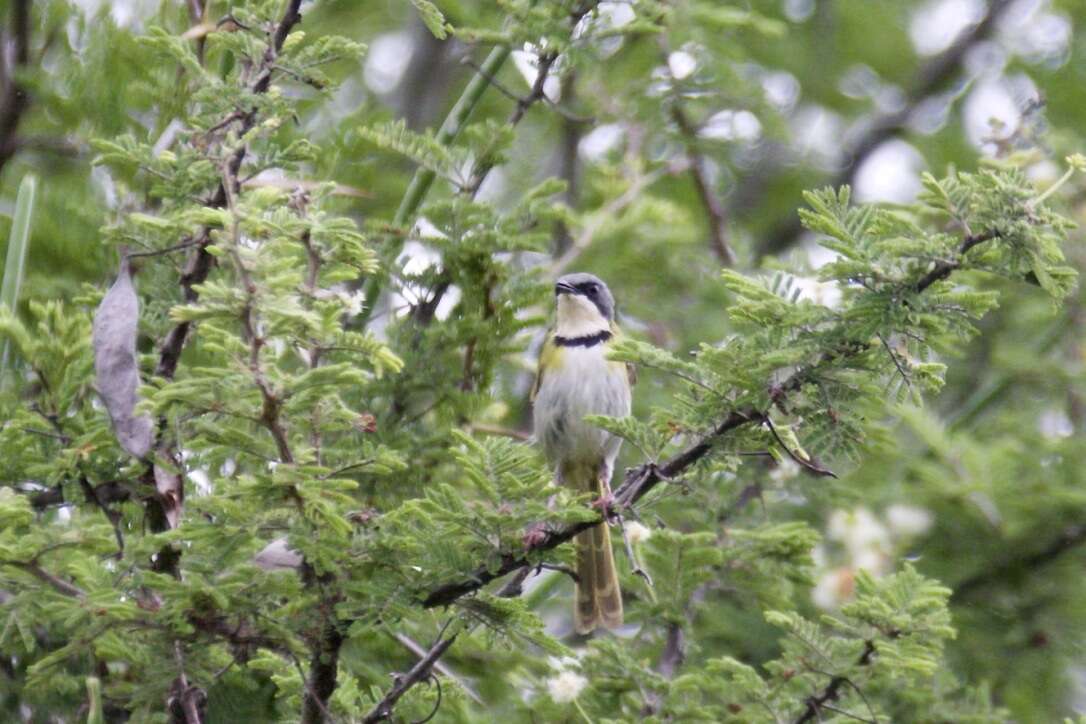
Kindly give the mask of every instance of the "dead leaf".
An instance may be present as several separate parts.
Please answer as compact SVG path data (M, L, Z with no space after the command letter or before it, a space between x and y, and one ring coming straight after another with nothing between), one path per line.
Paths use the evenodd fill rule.
M136 345L139 316L139 304L127 259L123 258L117 279L100 304L95 314L92 333L97 389L107 408L119 443L130 455L143 458L149 452L153 439L153 421L150 416L133 414L139 398L138 389L140 381Z

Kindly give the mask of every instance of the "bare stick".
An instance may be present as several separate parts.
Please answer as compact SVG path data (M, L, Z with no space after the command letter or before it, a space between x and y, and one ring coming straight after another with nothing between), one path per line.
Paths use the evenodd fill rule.
M396 676L394 685L366 716L361 720L362 724L372 724L390 719L395 705L402 696L411 688L417 684L429 678L431 669L434 665L455 641L457 634L453 634L447 638L440 638L418 662L405 674Z

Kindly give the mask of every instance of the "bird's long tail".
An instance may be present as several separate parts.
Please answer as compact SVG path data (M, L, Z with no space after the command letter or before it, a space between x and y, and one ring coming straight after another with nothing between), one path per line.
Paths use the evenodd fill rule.
M574 622L576 631L581 634L591 633L596 627L616 628L623 624L623 608L620 588L615 566L608 527L604 522L577 535L575 540L577 583L575 590ZM590 491L597 496L603 496L604 486L596 467L579 467L563 470L563 479L566 484L580 491Z

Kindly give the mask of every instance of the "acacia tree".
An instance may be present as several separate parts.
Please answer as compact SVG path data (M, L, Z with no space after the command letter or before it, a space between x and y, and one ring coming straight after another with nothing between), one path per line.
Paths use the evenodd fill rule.
M114 282L67 301L33 299L25 313L0 316L14 362L3 395L0 550L6 707L37 719L224 721L536 720L875 721L918 719L986 722L1008 718L984 676L946 651L964 617L976 642L1000 610L952 612L950 605L1055 559L1085 539L1074 481L1082 453L1069 440L1008 433L1004 423L955 437L923 407L994 306L1028 300L1033 320L1054 317L1076 280L1060 249L1072 224L1053 208L1084 159L1070 156L1066 175L1038 190L1022 170L1037 158L1013 154L969 171L927 175L914 205L853 204L847 185L808 193L799 217L835 259L817 271L824 298L806 298L795 275L735 270L757 247L735 250L698 123L707 88L742 77L684 75L665 63L674 44L723 32L740 39L782 32L775 18L709 3L631 2L634 21L618 26L610 8L587 2L508 2L490 25L451 21L431 2L413 3L431 33L476 44L482 59L435 133L376 116L345 122L357 152L413 161L412 180L365 190L394 199L387 213L356 219L358 191L333 182L332 162L299 122L332 102L341 70L365 51L356 41L307 29L300 0L255 0L167 12L141 39L143 84L153 120L141 129L94 139L95 163L113 178L122 199L99 239L120 260ZM623 258L607 270L674 279L660 255L686 260L690 238L713 256L682 268L698 293L699 339L684 347L637 332L616 353L642 369L635 416L593 421L626 438L629 467L615 489L626 554L623 584L630 626L617 636L573 637L567 615L572 536L601 520L599 511L550 483L551 475L521 429L527 351L544 325L551 278L607 244ZM637 119L643 145L665 144L668 154L633 149L591 179L599 208L577 215L569 181L543 174L487 192L495 171L524 153L529 114L546 113L576 127L574 80L602 91L617 72L606 64L635 66L634 79L654 92L599 111ZM1022 537L1058 525L1057 537L1021 558L999 540L967 559L974 519L953 507L977 492L1004 509L1024 480L1059 499L1014 513ZM648 190L664 180L689 185L708 232L677 202ZM999 379L953 409L960 421L1001 403ZM903 505L918 482L942 529L917 548L927 513ZM527 90L515 92L498 76L521 47L529 63ZM837 568L814 557L870 555L874 536L877 558ZM869 507L898 520L898 537L884 539ZM616 43L648 48L653 61L613 56ZM663 236L642 253L628 248L641 237ZM900 562L897 553L925 551L917 565Z

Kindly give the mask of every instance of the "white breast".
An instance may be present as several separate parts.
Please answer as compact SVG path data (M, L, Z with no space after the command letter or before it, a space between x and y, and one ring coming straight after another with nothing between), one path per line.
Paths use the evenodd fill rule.
M534 417L536 436L540 441L549 460L553 463L576 461L613 463L622 440L583 421L585 416L595 414L621 417L630 413L630 393L625 368L606 360L606 345L598 344L591 347L568 347L563 349L560 369L546 371L535 402Z

